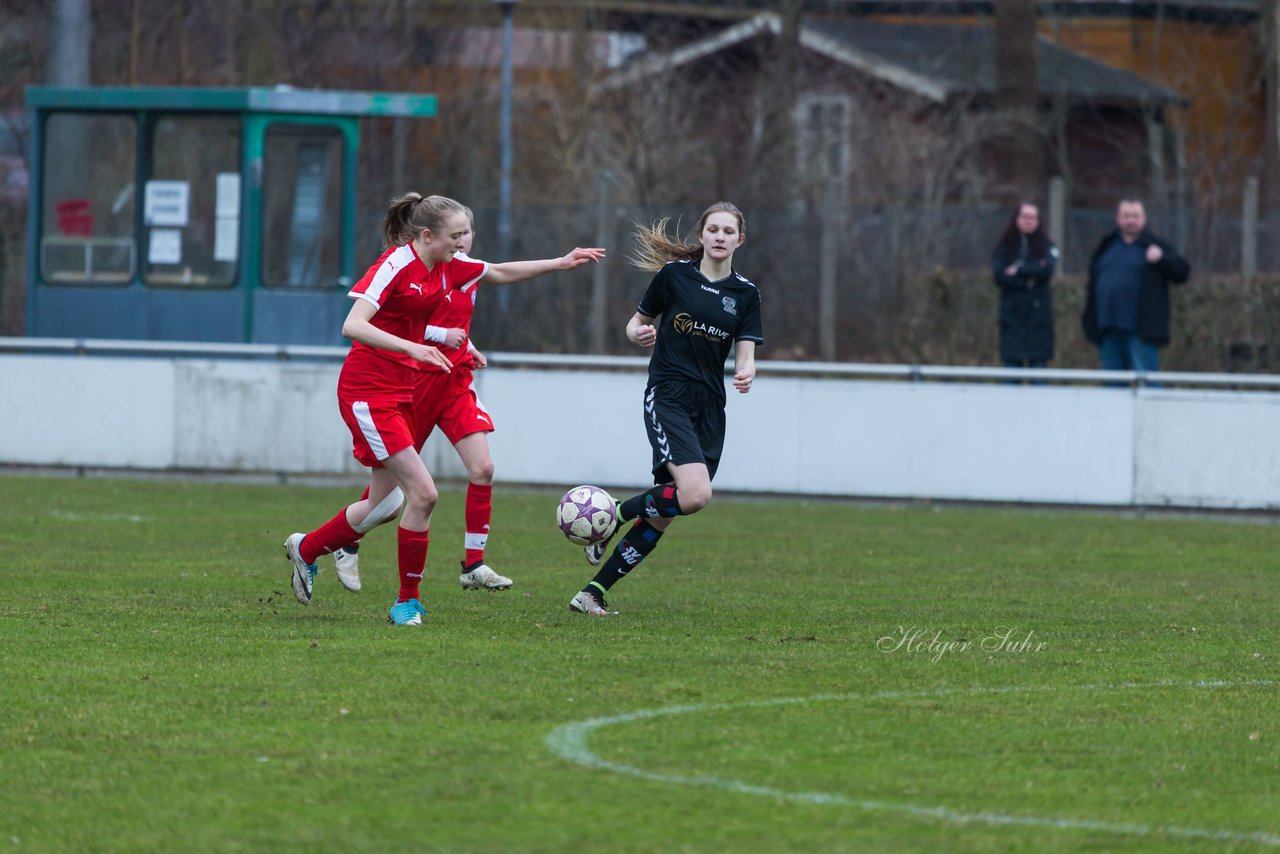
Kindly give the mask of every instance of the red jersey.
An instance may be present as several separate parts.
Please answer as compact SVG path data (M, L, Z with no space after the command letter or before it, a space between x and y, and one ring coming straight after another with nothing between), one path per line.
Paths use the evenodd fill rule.
M408 341L422 342L428 320L445 298L450 280L461 282L468 273L478 280L488 268L481 262L462 262L455 268L452 264L437 264L429 270L409 244L386 250L347 294L354 299L365 299L378 309L370 321L375 327ZM342 396L384 400L410 400L415 377L422 371L422 364L408 355L353 342L340 376L338 393Z
M473 259L461 252L457 252L446 268L446 282L448 287L444 299L431 315L431 324L445 329L460 328L469 336L471 324L480 281L488 270L488 263ZM455 349L444 347L439 348L455 367L471 361L470 351L465 342L462 347ZM433 366L424 366L425 371L434 372L441 370Z

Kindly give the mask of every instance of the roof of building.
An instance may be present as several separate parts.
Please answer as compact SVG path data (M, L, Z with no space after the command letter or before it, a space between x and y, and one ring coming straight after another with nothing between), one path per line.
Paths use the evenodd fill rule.
M806 47L821 44L830 53L842 50L893 69L907 71L930 82L947 96L972 94L987 95L996 92L996 40L993 26L928 26L877 24L855 21L802 23L802 39ZM1036 43L1037 87L1042 97L1064 93L1074 98L1110 102L1184 103L1185 99L1176 91L1128 71L1110 65L1040 38Z
M995 94L996 81L994 28L985 26L882 24L858 20L836 21L806 19L801 25L799 43L805 49L940 104L958 96ZM1187 104L1185 97L1172 89L1040 38L1036 45L1038 90L1046 97L1062 93L1071 98L1107 103ZM665 53L648 53L602 82L606 89L619 87L766 35L779 36L783 29L779 16L767 12Z

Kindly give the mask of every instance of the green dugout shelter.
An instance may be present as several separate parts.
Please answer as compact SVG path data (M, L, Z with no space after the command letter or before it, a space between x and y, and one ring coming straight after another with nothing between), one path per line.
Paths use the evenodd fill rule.
M28 334L33 336L338 345L341 323L350 305L345 292L357 274L355 252L356 185L360 117L434 117L437 103L434 95L260 88L118 87L86 88L29 87L25 96L32 115L28 247Z

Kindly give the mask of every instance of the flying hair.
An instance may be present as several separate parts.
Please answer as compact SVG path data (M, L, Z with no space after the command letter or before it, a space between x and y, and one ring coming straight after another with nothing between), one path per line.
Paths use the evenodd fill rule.
M700 261L703 255L703 246L697 241L710 215L720 212L730 213L736 217L740 235L745 236L745 217L737 207L729 202L721 201L710 206L701 214L692 238L686 241L671 237L666 231L671 218L666 217L647 225L637 223L634 234L636 246L627 258L638 270L657 271L668 262L676 260L689 260Z

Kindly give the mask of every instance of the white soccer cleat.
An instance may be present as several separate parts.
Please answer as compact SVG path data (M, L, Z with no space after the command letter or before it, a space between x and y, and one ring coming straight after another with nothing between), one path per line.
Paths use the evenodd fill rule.
M313 584L317 568L317 564L307 564L302 558L299 551L300 545L304 538L304 534L297 532L288 537L284 543L286 554L293 566L291 582L296 597L301 604L308 605L312 598Z
M465 589L470 590L487 589L493 591L509 589L514 583L511 579L500 575L482 562L468 570L464 563L462 567L463 570L459 577L459 583Z
M341 584L351 592L359 592L362 586L359 571L358 545L356 548L344 547L333 552L336 574Z
M584 547L585 558L590 566L598 566L602 561L607 547L607 543L600 543L589 545Z
M587 562L592 566L597 566L603 561L608 552L611 543L622 523L620 521L610 536L602 542L585 546L584 551Z
M575 612L596 615L606 615L610 613L607 609L607 603L602 596L587 590L578 592L569 603L569 609Z

